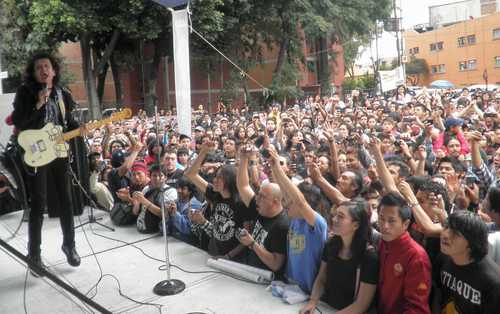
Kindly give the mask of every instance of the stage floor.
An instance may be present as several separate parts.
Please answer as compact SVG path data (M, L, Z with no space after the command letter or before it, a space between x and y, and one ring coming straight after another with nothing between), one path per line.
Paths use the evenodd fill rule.
M127 227L115 227L114 233L96 224L88 225L76 230L77 249L82 259L81 266L74 268L67 264L65 257L61 250L62 238L59 219L45 217L42 238L42 257L44 262L54 274L79 290L113 313L160 313L158 306L138 304L120 295L118 286L124 295L143 303L154 303L162 305L161 313L228 313L297 313L303 304L287 305L267 291L265 286L243 282L221 274L209 273L190 274L171 267L171 277L185 282L186 288L180 295L160 297L151 292L155 284L166 278L166 272L158 268L163 265L165 244L161 235L144 235L137 232L135 226ZM0 313L97 313L98 311L89 307L46 278L36 278L26 271L25 265L2 248L0 252ZM198 272L214 270L205 265L208 255L203 251L172 238L168 238L171 263L190 271ZM18 212L0 216L0 238L26 255L27 237L27 223L23 223L16 237L11 237L20 222L23 213ZM102 223L113 227L108 214L97 210L95 216L103 218ZM75 226L87 220L87 211L80 217L75 217ZM319 307L322 313L332 312L324 304ZM103 276L96 289L92 289L101 277L101 270ZM153 258L148 258L140 250ZM126 243L133 243L134 247Z

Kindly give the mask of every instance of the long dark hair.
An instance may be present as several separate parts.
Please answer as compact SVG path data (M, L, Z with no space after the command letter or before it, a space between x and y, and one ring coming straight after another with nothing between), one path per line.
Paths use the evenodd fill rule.
M57 85L59 83L60 75L60 64L56 57L48 53L44 52L41 52L36 54L31 58L26 67L24 75L24 83L30 86L35 87L40 85L36 80L35 75L35 65L38 60L43 59L49 59L54 70L55 74L53 81L53 85Z
M224 182L224 188L228 190L228 191L231 195L231 198L235 203L240 201L240 198L239 193L237 188L236 179L237 170L235 166L233 165L222 165L219 170L221 177Z
M368 215L366 207L366 202L362 201L348 201L340 204L339 207L343 206L347 208L350 216L354 222L358 222L359 226L354 234L350 250L352 254L352 260L357 264L359 264L363 258L369 244L371 235L371 227L368 219ZM344 244L341 237L335 234L327 244L328 258L331 259L337 257Z

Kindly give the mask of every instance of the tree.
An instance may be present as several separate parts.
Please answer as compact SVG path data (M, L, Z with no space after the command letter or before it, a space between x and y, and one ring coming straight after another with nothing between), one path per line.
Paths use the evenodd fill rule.
M330 53L331 44L337 43L342 44L349 41L352 37L361 38L369 34L373 31L376 21L389 16L390 12L391 0L341 0L333 1L329 0L315 1L311 0L310 3L311 10L306 11L301 17L301 24L307 36L317 40L317 56L319 64L318 80L321 84L321 90L324 94L329 92L331 88L330 70L329 61L332 57Z
M354 37L345 41L342 45L344 57L345 70L349 77L354 77L354 72L355 62L360 54L360 48L368 44L369 42L369 36L363 36L359 38Z
M410 83L412 86L418 85L419 81L422 75L423 76L428 75L429 71L429 68L427 63L425 59L418 58L412 57L408 63L407 63L405 68L407 77L407 79Z

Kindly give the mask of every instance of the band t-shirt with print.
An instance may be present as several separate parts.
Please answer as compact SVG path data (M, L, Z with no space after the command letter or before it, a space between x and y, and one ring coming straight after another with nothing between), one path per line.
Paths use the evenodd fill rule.
M286 247L289 223L288 216L284 210L275 216L270 218L258 215L251 235L255 242L264 247L268 252L275 253L286 255L287 254ZM248 264L252 266L270 270L260 259L254 251L250 251L248 257ZM249 205L249 211L256 211L257 205L255 195ZM277 274L281 273L279 270Z
M484 257L481 261L462 266L455 265L450 257L442 255L443 263L441 270L441 289L443 293L441 309L443 314L481 314L498 313L500 308L500 267L492 261L490 257Z
M240 201L235 202L232 198L223 198L221 194L213 190L213 184L208 184L205 195L207 199L212 203L212 215L210 219L211 228L212 230L210 235L216 247L209 249L209 253L213 255L224 255L236 247L239 243L236 237L238 228L242 228L244 219L243 216L246 206Z

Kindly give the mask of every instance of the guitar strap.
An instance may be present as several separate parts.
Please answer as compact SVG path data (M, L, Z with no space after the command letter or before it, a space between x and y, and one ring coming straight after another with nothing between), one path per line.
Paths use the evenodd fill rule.
M67 128L66 113L65 106L62 93L62 89L60 87L56 87L57 99L58 97L57 101L62 117L64 130L68 129Z

